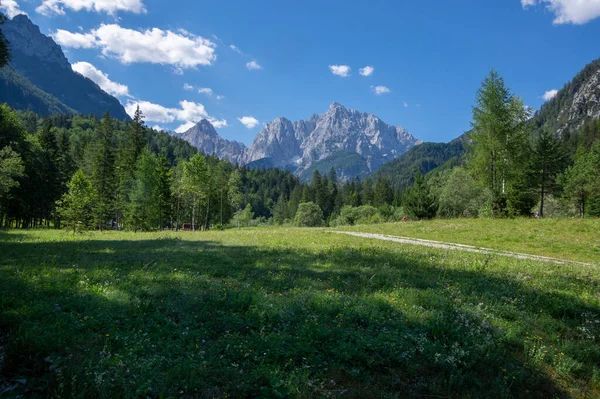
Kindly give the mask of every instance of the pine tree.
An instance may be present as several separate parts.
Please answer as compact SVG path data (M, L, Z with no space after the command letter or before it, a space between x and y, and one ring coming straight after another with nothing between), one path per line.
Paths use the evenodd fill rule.
M288 204L283 195L280 195L275 206L273 210L273 221L279 225L283 225L287 217L288 211Z
M155 155L145 149L140 155L135 167L133 188L130 194L130 201L127 208L126 215L127 224L135 231L140 230L149 230L158 224L158 220L154 198L158 181L157 175L158 163Z
M94 200L94 193L90 182L86 177L82 170L78 170L73 176L70 182L67 184L68 190L57 203L57 209L60 216L66 223L68 227L73 229L73 232L85 229L89 226L91 220L92 208L92 204Z
M408 212L418 219L430 219L435 217L438 207L436 200L431 194L428 185L420 171L419 171L415 177L413 185L406 191L403 197L403 206L405 206Z
M387 179L380 175L377 179L375 186L374 194L373 206L377 207L388 204L391 204L393 200L393 192L391 187Z
M556 182L556 178L559 173L563 171L566 162L567 156L563 150L560 142L555 135L547 131L543 131L534 144L531 161L532 179L533 186L539 190L540 207L539 211L540 217L544 217L544 204L547 194L555 194L559 188Z
M115 141L114 132L115 128L113 120L107 112L103 117L97 130L97 134L99 138L98 147L95 154L92 177L91 181L95 194L94 208L95 218L100 230L104 229L106 223L113 218L115 209L116 187L117 184L115 172Z
M44 122L42 127L38 133L38 141L40 146L39 165L37 172L39 175L39 184L37 188L39 193L37 200L39 204L40 220L45 219L48 227L51 217L53 216L56 202L60 197L63 191L60 171L59 169L60 159L56 137L53 131L53 126L52 122L48 117Z

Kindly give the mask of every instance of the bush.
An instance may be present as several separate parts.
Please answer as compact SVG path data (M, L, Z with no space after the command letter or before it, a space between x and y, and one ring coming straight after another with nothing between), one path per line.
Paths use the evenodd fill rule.
M469 217L477 217L478 211L484 203L483 191L469 173L462 168L456 166L452 171L446 183L443 187L440 194L439 201L438 217L446 218Z
M344 206L341 210L340 215L331 224L335 226L340 226L360 224L372 224L383 223L384 219L376 208L369 206L354 207L348 206Z
M316 204L312 202L307 202L299 205L296 216L295 221L297 226L302 227L318 227L324 225L324 220L323 213L320 207Z

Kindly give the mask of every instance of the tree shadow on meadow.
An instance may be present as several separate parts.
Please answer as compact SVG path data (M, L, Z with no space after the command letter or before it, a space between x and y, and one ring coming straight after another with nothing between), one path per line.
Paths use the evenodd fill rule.
M573 347L598 345L598 336L584 338L581 327L588 318L600 319L600 311L572 295L536 290L516 278L503 278L481 270L465 270L445 266L445 260L425 253L399 253L372 247L348 248L337 246L318 251L250 246L227 246L217 242L170 239L130 241L20 242L0 240L1 327L10 331L3 374L6 378L27 377L26 392L33 395L120 397L257 397L567 397L568 393L548 371L552 352L546 343L547 335L556 334ZM568 375L586 385L588 365L600 362L600 351L589 350L578 362L582 366Z

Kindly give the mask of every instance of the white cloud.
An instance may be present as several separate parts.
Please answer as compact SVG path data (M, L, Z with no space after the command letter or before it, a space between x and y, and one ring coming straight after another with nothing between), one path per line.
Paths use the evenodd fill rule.
M119 11L124 11L136 13L138 14L147 12L141 0L43 0L41 5L36 8L36 12L45 15L50 15L52 14L65 15L65 8L67 8L77 12L82 10L107 13L112 15Z
M85 48L98 47L104 56L116 58L125 64L145 62L159 64L165 64L174 66L176 72L186 68L192 68L202 65L211 65L216 59L215 49L216 45L211 41L189 33L166 31L156 28L148 29L144 31L138 31L121 27L115 24L103 24L98 28L84 34L58 30L53 36L56 42L64 47Z
M236 46L232 44L229 47L235 52L239 54L243 54L243 52Z
M554 24L565 24L569 23L576 24L584 24L596 18L600 17L600 1L596 0L521 0L521 3L524 8L532 7L538 5L543 5L555 15Z
M151 127L154 130L160 132L160 131L164 131L165 129L164 130L161 126L157 125L155 125Z
M361 75L366 77L372 75L374 71L374 67L370 66L366 66L363 68L359 69L360 76Z
M146 101L130 101L125 107L128 114L133 117L138 104L145 117L146 121L150 122L163 123L183 122L184 123L175 130L177 132L184 132L201 120L205 119L212 123L215 128L227 127L227 121L216 119L210 116L202 104L184 100L179 102L180 108L170 108L157 104ZM181 129L187 126L187 129L181 130Z
M14 0L3 0L1 1L0 2L0 10L4 10L5 14L11 19L17 15L23 14L26 15L28 14L26 13L20 9L18 3Z
M546 101L548 101L552 99L558 94L558 90L555 89L551 89L553 90L546 91L544 95L541 97Z
M391 91L388 87L379 85L381 86L372 86L372 88L375 94L379 96L380 95L391 93Z
M184 83L183 88L186 91L193 91L194 89L194 87L193 86L188 84L189 83Z
M213 90L210 88L199 88L198 91L198 93L202 94L206 94L208 96L212 96L213 94Z
M261 70L262 68L262 66L256 61L251 61L247 63L246 66L248 70Z
M349 66L345 65L330 65L329 68L331 72L335 75L342 77L346 77L350 76L350 73L351 69Z
M87 33L73 33L62 29L58 29L55 33L51 35L54 40L59 44L65 47L78 48L83 48L88 49L96 46L96 38L93 34Z
M106 92L112 95L119 96L125 96L130 97L129 90L127 86L110 80L108 75L99 70L93 65L87 62L78 62L72 65L73 70L88 78L97 84Z
M237 119L245 126L249 129L251 129L255 127L259 124L259 122L256 118L249 116L245 116Z
M406 109L409 105L407 102L404 102L403 104Z
M177 127L175 130L176 133L184 133L188 131L190 129L195 126L195 123L193 122L187 122Z
M220 101L226 98L225 97L224 95L217 95L216 98L217 101Z

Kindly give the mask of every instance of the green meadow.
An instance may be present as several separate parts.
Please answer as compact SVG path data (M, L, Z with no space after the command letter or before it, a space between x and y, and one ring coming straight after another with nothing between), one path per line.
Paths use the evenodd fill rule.
M122 232L0 231L0 393L7 397L196 398L256 397L391 398L591 398L600 396L600 270L595 266L564 265L403 245L329 233L325 229L258 228L207 232L126 233ZM438 221L377 226L356 226L349 229L449 241L592 262L598 260L598 221L493 221Z

